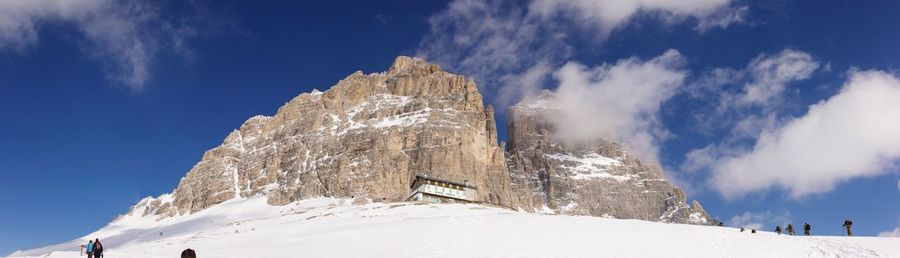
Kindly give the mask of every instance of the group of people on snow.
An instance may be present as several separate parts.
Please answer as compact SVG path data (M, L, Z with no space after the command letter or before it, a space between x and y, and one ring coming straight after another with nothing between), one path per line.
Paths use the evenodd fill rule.
M785 232L790 235L794 235L795 231L793 224L788 224L784 229L779 225L775 227L774 231L779 235L783 232ZM850 219L845 219L843 225L846 230L847 236L852 236L852 230L851 232L852 222ZM808 236L810 235L811 227L808 223L804 223L803 228L803 235ZM741 227L739 232L744 232L745 228ZM751 233L756 233L756 229L751 229Z
M89 240L88 245L83 246L88 258L103 258L103 246L99 239L94 240ZM196 252L192 249L189 248L182 251L181 256L183 258L196 258Z
M85 248L85 252L88 258L103 258L103 246L99 239L95 239L88 242ZM794 235L794 228L792 224L788 224L786 228L783 230L781 226L776 226L774 232L780 235L783 231L790 235ZM852 221L849 219L844 219L843 228L845 228L848 236L852 236ZM185 249L181 254L181 258L196 258L195 250L189 249ZM808 236L810 235L811 227L808 223L804 223L803 230L803 235ZM746 228L741 227L739 232L744 232ZM751 229L751 233L756 233L756 229Z
M103 257L103 246L99 239L94 239L96 240L89 240L89 241L85 247L85 254L86 252L88 258L99 258Z
M783 230L787 232L787 234L792 235L794 235L795 230L792 224L788 224L788 226ZM804 223L804 235L809 235L811 227L808 223ZM782 226L776 226L775 231L776 233L780 235L783 231L781 227Z

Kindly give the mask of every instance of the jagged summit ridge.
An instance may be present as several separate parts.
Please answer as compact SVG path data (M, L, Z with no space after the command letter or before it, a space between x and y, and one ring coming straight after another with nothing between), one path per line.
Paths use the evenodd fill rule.
M346 198L363 197L376 200L401 201L408 197L410 181L417 175L422 174L454 181L468 181L479 189L478 201L501 206L525 210L685 223L708 224L711 220L698 203L687 205L683 192L667 182L658 166L645 163L629 155L621 145L606 141L574 144L555 140L550 136L555 129L545 116L554 109L549 91L513 106L509 114L509 152L505 153L498 141L493 107L485 106L473 80L444 71L438 66L417 58L400 56L385 72L366 74L361 71L354 72L327 90L300 94L279 108L273 116L253 116L228 135L222 144L206 152L171 194L142 200L128 213L166 217L194 213L231 199L263 195L269 204L281 205L316 196Z
M411 75L425 75L434 74L440 72L444 72L439 65L429 63L421 58L417 58L405 56L398 56L387 72L387 75L391 75L393 76L402 74Z

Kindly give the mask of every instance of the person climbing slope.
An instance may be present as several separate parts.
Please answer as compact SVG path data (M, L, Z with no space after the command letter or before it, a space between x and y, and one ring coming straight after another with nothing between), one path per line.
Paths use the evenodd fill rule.
M847 232L847 236L852 236L852 232L851 229L852 225L852 221L848 218L844 221L843 227L846 228Z
M788 226L786 228L787 233L790 235L794 235L794 228L792 224L788 224Z
M810 234L811 227L808 223L804 223L804 228L803 226L804 234L805 236L809 236Z

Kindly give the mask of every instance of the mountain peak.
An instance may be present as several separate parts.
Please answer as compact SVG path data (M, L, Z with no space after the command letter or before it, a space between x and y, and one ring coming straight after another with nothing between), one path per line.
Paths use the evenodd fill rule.
M527 107L521 103L513 107L510 125L511 158L507 158L498 142L493 107L486 108L473 80L443 71L439 66L414 57L399 56L386 73L354 73L323 92L315 91L298 96L283 106L272 116L257 116L249 119L225 138L222 144L206 152L169 196L143 201L131 213L136 216L155 215L166 217L196 213L229 200L263 195L271 205L284 205L311 197L364 198L389 202L407 200L410 184L420 173L451 181L467 181L478 189L477 201L499 206L535 211L545 207L564 214L609 216L671 222L689 223L690 210L683 195L666 182L660 168L639 162L611 141L579 148L555 141L549 136L555 129L541 112L517 112ZM535 97L534 107L553 107L552 92L546 91ZM547 187L538 179L547 177L547 173L554 177L554 185ZM606 200L642 200L623 202L610 202ZM706 218L706 214L698 211L698 218ZM586 192L580 185L593 186ZM531 165L528 160L542 160Z
M398 56L395 60L388 71L388 75L400 75L404 74L419 75L425 75L432 74L443 71L439 65L429 63L423 59L415 57L403 56Z
M477 201L514 208L502 151L497 142L492 110L483 108L482 98L473 81L462 76L445 72L438 66L419 58L399 56L387 72L367 74L357 71L323 92L315 91L299 95L284 105L272 116L257 116L249 119L226 137L222 144L204 153L201 159L179 183L167 202L144 201L135 214L170 216L192 214L232 199L265 196L269 204L281 205L316 196L347 198L363 197L384 201L404 201L408 197L410 182L419 174L427 174L450 181L467 181L480 190Z

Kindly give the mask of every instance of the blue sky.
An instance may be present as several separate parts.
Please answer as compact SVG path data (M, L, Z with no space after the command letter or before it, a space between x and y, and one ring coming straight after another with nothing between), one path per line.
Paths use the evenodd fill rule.
M729 224L768 227L782 222L811 223L816 234L839 234L842 218L853 217L858 235L874 235L895 230L900 224L899 150L896 99L900 37L900 3L888 1L851 2L843 1L683 1L679 4L636 3L617 7L605 1L405 1L324 3L220 1L129 3L122 1L50 1L0 2L0 31L0 135L6 136L0 147L0 172L8 183L0 191L0 253L73 239L101 227L141 198L169 192L200 157L246 119L257 114L273 114L278 107L301 92L327 88L354 71L376 72L386 70L396 55L417 55L438 63L449 70L475 77L488 103L502 108L539 89L553 90L586 113L588 136L601 131L664 165L668 174L709 212ZM672 74L671 80L626 84L650 95L614 96L607 94L618 85L615 70L636 77L658 78ZM610 121L629 121L609 128ZM609 106L621 107L612 116Z

